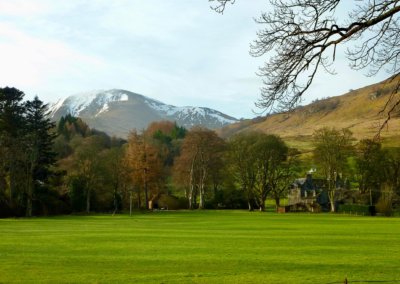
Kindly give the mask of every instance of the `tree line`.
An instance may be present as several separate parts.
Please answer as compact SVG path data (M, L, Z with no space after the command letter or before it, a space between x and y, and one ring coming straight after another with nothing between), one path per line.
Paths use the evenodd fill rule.
M132 130L127 140L111 136L91 128L81 119L67 114L56 123L51 122L46 105L36 97L31 101L23 101L24 94L15 88L2 88L0 95L0 216L23 216L99 212L116 212L165 207L171 209L241 208L265 210L266 198L273 199L277 207L286 196L295 179L304 176L307 169L317 167L316 177L324 181L323 188L329 198L331 210L335 211L335 198L338 180L342 180L343 186L360 194L362 202L367 204L390 203L400 191L400 152L398 148L382 148L380 141L368 140L355 141L350 131L325 128L317 130L313 136L313 154L308 156L296 149L288 146L279 136L257 132L242 132L224 141L214 131L199 127L188 130L170 121L153 122L144 130Z

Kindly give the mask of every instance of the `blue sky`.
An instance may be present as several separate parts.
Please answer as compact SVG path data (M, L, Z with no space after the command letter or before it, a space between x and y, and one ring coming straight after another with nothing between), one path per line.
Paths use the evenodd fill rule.
M254 103L258 98L262 80L255 75L265 58L254 58L249 55L249 45L256 37L256 32L260 27L252 19L268 8L266 0L239 0L222 15L213 12L207 0L33 0L0 0L0 87L13 86L25 92L27 99L37 95L46 102L54 102L61 97L93 90L120 88L135 92L178 106L190 105L214 108L236 117L254 117ZM364 76L367 71L356 72L349 69L343 56L339 56L334 65L337 75L319 74L304 103L311 102L314 98L339 95L356 88L383 80L387 75L381 74L372 78Z

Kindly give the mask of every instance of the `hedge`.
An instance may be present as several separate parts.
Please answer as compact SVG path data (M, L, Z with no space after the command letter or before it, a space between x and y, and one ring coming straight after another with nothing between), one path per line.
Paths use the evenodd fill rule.
M339 213L344 213L360 215L375 215L375 206L364 205L358 204L339 204L337 211Z

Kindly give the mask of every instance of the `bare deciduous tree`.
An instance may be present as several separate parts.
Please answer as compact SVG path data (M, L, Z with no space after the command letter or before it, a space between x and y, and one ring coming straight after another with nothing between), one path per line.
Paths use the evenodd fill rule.
M180 175L175 175L177 179L190 187L186 191L186 196L189 202L189 209L193 209L196 203L197 195L199 196L199 209L204 209L206 198L207 187L212 177L211 171L215 172L220 170L222 154L225 146L224 141L213 131L199 127L194 127L185 137L183 141L180 155L175 162L175 171L180 171Z
M251 46L250 54L257 57L268 54L269 58L264 66L260 68L259 75L264 78L264 84L261 90L261 97L255 105L266 110L289 110L293 108L300 102L303 95L310 87L317 73L321 68L333 73L332 66L335 60L337 47L351 42L351 48L347 48L346 55L351 67L356 70L368 69L371 76L384 69L397 83L383 111L387 114L387 118L383 125L387 124L391 114L400 106L400 100L396 94L400 88L400 18L400 0L362 0L358 1L330 0L269 0L269 12L263 12L256 22L264 27L257 34L257 38ZM212 8L219 13L223 13L227 4L235 2L228 0L209 0L212 4ZM346 17L337 14L341 5L345 7L353 6Z

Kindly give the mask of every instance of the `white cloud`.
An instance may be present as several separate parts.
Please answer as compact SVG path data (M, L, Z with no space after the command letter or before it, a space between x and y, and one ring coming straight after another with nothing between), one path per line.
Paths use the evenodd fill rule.
M3 62L0 66L0 85L12 85L22 89L23 88L43 89L48 84L55 84L50 80L58 77L71 76L83 70L90 68L100 68L104 65L99 59L83 54L69 47L66 43L48 39L42 39L29 35L9 24L0 23L0 62Z
M11 0L0 0L0 7L1 15L5 16L9 16L28 17L40 15L48 12L48 6L43 3L44 2L38 1L15 0L9 1Z

